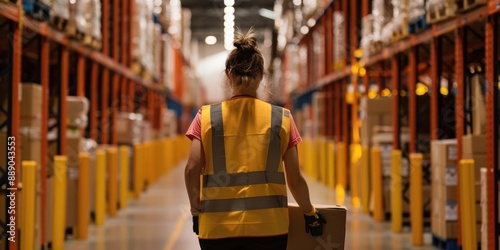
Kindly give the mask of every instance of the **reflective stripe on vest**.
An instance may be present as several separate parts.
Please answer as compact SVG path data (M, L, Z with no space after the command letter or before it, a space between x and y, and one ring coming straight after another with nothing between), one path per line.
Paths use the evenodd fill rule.
M282 158L288 146L290 134L290 114L288 110L256 99L248 98L228 100L220 104L202 107L201 128L202 142L205 159L205 165L202 182L201 205L199 221L200 225L199 237L203 239L212 239L232 237L254 237L286 234L288 230L288 217L287 194L283 163Z

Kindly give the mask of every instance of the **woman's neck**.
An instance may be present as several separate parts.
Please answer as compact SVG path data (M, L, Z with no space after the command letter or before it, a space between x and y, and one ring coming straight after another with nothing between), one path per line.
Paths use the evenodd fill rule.
M232 95L232 97L242 96L246 96L257 97L257 93L255 92L233 92Z

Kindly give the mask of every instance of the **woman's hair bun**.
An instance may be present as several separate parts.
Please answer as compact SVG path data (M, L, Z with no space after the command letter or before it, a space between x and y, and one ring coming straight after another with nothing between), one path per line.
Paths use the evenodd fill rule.
M257 49L258 43L252 28L245 34L244 34L240 31L236 32L235 37L234 43L233 44L237 49L245 51L254 51Z

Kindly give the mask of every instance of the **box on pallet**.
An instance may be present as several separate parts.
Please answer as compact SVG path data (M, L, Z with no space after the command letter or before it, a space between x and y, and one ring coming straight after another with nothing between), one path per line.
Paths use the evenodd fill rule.
M431 173L433 182L440 183L447 185L456 185L457 179L456 173L457 155L457 143L456 139L451 139L449 140L439 140L431 142Z
M483 76L477 74L472 77L471 81L472 85L472 115L473 131L469 131L476 135L486 134L486 114L485 91L485 81Z

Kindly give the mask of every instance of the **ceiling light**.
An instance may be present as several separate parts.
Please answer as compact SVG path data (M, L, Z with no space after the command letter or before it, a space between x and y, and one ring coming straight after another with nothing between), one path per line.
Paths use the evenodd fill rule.
M235 16L231 14L225 14L224 16L224 20L227 21L233 21L235 20Z
M308 33L309 32L309 28L306 26L302 26L300 30L303 35L304 33L304 35Z
M208 45L212 45L216 44L217 40L218 39L214 36L207 36L205 39L205 43Z
M293 0L293 4L296 6L300 6L302 1L300 0Z
M224 22L224 26L227 27L234 27L235 23L234 20L225 20Z
M224 13L227 14L234 14L235 12L235 11L234 7L225 7L224 9Z
M233 0L224 0L224 3L225 5L230 7L234 5L235 1Z
M260 15L267 18L271 19L275 20L274 19L278 18L278 17L277 13L271 10L263 8L262 8L258 10L259 15Z
M314 26L316 23L315 19L312 18L307 21L307 25L310 27Z

